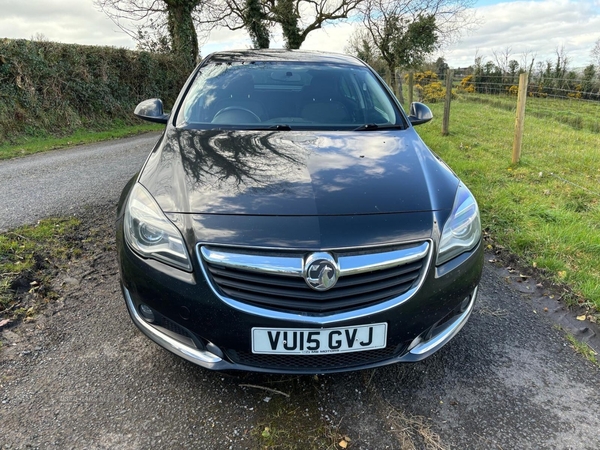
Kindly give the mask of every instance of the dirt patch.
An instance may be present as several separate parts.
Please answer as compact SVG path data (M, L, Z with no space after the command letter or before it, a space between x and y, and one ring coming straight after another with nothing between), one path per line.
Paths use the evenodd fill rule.
M113 221L106 218L114 216L114 207L104 206L78 214L76 223L60 236L60 246L68 251L53 252L52 246L41 244L32 251L33 265L28 269L16 274L9 282L10 306L2 312L1 340L4 348L3 357L9 357L14 354L15 341L21 341L14 332L19 328L19 335L28 335L27 341L37 341L45 337L45 323L53 316L68 307L64 299L78 297L80 284L85 280L90 281L98 277L102 278L115 272L114 264L106 264L109 260L113 260L115 248L114 243ZM20 239L31 239L22 235Z

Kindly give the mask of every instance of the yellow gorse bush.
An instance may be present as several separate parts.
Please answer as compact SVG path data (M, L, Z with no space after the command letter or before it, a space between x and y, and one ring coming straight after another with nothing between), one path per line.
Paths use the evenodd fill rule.
M461 80L459 87L460 90L467 93L474 93L475 91L475 86L473 83L473 75L471 74L472 75L468 75Z
M433 103L439 102L443 102L445 98L446 92L445 88L442 83L438 79L438 75L434 72L429 70L422 72L418 72L413 75L416 83L415 86L419 95L419 100L421 101ZM454 99L455 93L453 90L452 96Z

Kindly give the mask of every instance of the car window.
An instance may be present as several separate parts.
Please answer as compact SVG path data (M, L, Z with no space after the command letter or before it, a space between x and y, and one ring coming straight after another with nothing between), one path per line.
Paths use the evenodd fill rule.
M227 128L269 128L284 125L294 129L354 129L365 124L376 124L380 126L403 124L399 111L378 79L367 68L355 66L307 63L267 62L233 64L209 63L202 67L188 91L177 116L176 125L180 127L204 128L217 126Z

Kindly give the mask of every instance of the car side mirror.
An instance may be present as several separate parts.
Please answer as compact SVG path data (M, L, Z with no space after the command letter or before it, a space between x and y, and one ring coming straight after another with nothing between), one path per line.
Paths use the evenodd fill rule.
M410 107L410 113L408 118L413 126L414 126L426 123L433 119L433 114L429 107L422 103L418 102L413 102Z
M169 114L165 114L163 110L163 101L157 98L152 99L145 100L138 104L134 111L134 115L144 120L156 123L166 124L169 118Z

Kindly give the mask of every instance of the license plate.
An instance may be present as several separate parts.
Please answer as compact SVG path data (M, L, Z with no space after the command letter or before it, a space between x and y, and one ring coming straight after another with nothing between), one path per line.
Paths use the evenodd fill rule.
M252 353L267 354L320 354L354 352L384 348L387 340L387 323L374 324L348 327L317 329L312 328L306 329L296 328L290 329L252 328Z

